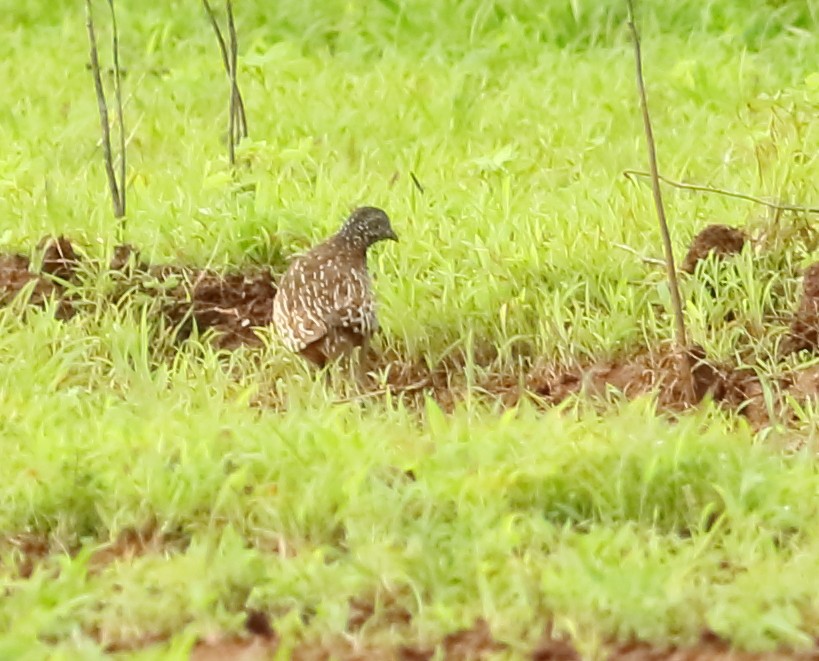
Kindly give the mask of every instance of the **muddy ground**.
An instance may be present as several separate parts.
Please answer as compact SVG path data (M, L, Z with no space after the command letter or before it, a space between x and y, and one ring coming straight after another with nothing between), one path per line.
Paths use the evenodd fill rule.
M99 264L89 259L65 237L42 239L33 261L21 254L0 254L0 305L7 305L16 299L37 307L55 299L55 315L64 320L83 313L89 303L82 298L82 283L92 276L109 284L102 296L113 305L130 295L149 299L158 322L180 342L195 332L208 335L216 346L229 350L244 345L261 345L256 329L270 326L276 286L271 268L257 266L226 272L169 264L149 265L143 261L137 249L128 245L116 246L110 264ZM764 388L753 369L712 362L696 346L686 355L677 354L668 347L659 346L604 360L559 364L534 361L521 373L498 373L488 370L476 385L478 392L509 407L525 396L545 406L557 404L570 396L582 393L598 399L618 394L630 398L656 391L660 409L676 412L697 404L706 396L745 416L756 429L769 424L773 415L781 423L788 414L784 404L772 406L763 399ZM467 393L463 362L454 357L430 369L425 363L391 353L367 356L373 376L363 381L362 400L390 394L418 401L431 394L445 410L451 410ZM780 354L819 350L819 264L814 264L804 272L802 300L790 319L790 329L780 346ZM712 254L719 260L741 251L749 240L741 230L721 225L710 225L694 237L680 270L694 275L698 263ZM784 371L771 386L783 395L800 400L819 395L819 367L799 372ZM693 374L693 389L683 377L687 369ZM256 405L277 405L260 398Z
M171 331L178 343L196 332L226 350L262 343L254 329L270 326L275 286L274 274L267 267L254 267L225 273L170 264L147 265L133 246L118 246L109 265L89 261L66 237L43 239L33 261L21 254L0 254L0 305L43 306L53 300L56 317L65 321L101 303L114 305L130 296L147 299L158 323ZM676 413L709 397L745 417L756 429L787 418L789 409L784 404L765 402L763 385L754 370L711 361L696 347L683 356L667 347L653 347L612 359L558 365L534 361L521 373L486 373L473 388L508 407L525 397L548 408L575 394L587 394L592 398L633 397L655 391L660 409ZM569 642L551 634L548 625L541 640L528 650L513 649L495 638L484 620L434 641L419 641L395 647L376 642L378 630L404 631L411 641L412 615L397 604L375 606L372 598L365 596L350 602L349 636L300 642L292 652L293 659L393 659L424 661L441 652L446 659L481 659L497 652L510 652L540 661L581 659L579 651ZM468 394L463 362L455 358L431 368L396 354L368 356L374 376L364 381L361 399L381 397L388 392L420 403L429 393L448 411ZM819 659L819 647L800 656L789 653L752 654L733 651L724 641L706 632L697 644L685 647L664 647L638 642L613 642L605 647L609 659L635 661L716 659L742 661L764 661L789 658ZM197 661L273 658L281 643L267 613L249 610L243 634L205 638L195 645L191 658ZM91 572L101 571L108 563L150 554L184 552L187 539L150 529L126 532L94 554L88 564ZM781 346L782 354L819 349L819 263L805 271L801 301L791 318L789 332ZM710 226L694 238L680 270L695 275L698 262L710 255L722 258L740 251L748 240L742 232L723 226ZM47 538L24 534L0 538L0 547L15 549L17 576L27 579L44 559L67 550L53 547ZM819 395L819 366L798 372L785 370L772 385L783 395L802 400ZM147 648L164 641L162 635L102 642L112 652ZM88 282L105 282L100 299L91 303L86 299ZM687 368L694 375L691 389L683 377ZM491 350L485 363L492 364Z
M488 658L493 654L506 652L514 654L514 658L529 658L533 661L579 661L584 657L569 641L552 635L548 626L539 642L529 650L511 649L504 643L495 639L485 621L477 620L472 627L454 632L433 644L411 644L395 647L378 646L347 638L302 643L294 649L291 658L297 661L322 661L332 658L341 661L430 661L439 649L443 658L449 661L475 661ZM787 659L806 660L819 659L819 650L801 654L771 653L744 653L733 650L716 636L706 633L697 644L683 647L650 646L639 642L610 644L603 647L605 658L614 661L776 661ZM258 618L258 613L248 617L248 636L199 641L191 657L191 661L217 661L227 659L240 659L244 661L259 661L272 658L278 648L278 642L275 632L268 628L261 632L254 631L252 616Z
M254 267L226 273L171 264L149 265L142 260L138 251L130 245L116 246L110 265L102 265L81 257L67 237L45 238L38 246L40 258L33 263L27 256L19 254L0 255L0 305L8 305L24 291L29 305L43 306L50 297L57 301L56 316L63 320L81 313L85 306L78 288L84 277L107 278L107 299L114 305L126 297L140 295L153 299L161 322L174 330L177 339L187 338L196 326L199 332L213 331L213 342L221 348L232 349L242 345L258 345L260 340L253 328L268 326L272 318L272 303L276 289L270 268Z
M195 643L190 661L259 661L273 659L283 645L290 651L286 657L299 661L324 661L332 658L342 661L429 661L440 653L445 660L470 661L488 658L495 653L509 653L515 658L528 658L534 661L580 661L584 656L569 639L555 633L549 623L544 624L543 634L537 642L527 645L511 644L495 637L486 621L479 619L470 627L452 632L436 640L414 640L412 629L412 614L402 604L399 596L365 594L349 601L346 634L294 642L282 640L272 625L271 615L261 610L245 609L243 632L205 636ZM738 651L713 633L706 630L697 642L683 646L650 644L640 641L610 641L601 645L602 657L615 661L740 661L819 660L819 647L801 652L788 651L756 653ZM99 573L110 563L127 561L146 555L165 555L183 552L190 541L182 535L163 533L154 525L141 530L126 529L113 542L99 548L89 559L88 570L91 574ZM30 576L33 568L47 556L63 552L76 553L80 548L53 547L46 538L28 534L0 541L0 550L10 544L18 549L18 574L22 579ZM115 639L105 638L99 631L87 630L85 634L97 639L109 653L147 650L167 642L167 634L146 632ZM405 641L401 643L384 643L384 639Z

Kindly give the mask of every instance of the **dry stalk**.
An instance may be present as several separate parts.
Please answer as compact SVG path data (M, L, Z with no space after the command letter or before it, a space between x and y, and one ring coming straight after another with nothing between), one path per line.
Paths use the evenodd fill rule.
M239 142L241 138L248 136L248 130L244 102L238 84L238 72L237 61L238 43L231 1L226 0L226 9L228 28L228 42L226 42L222 31L219 26L216 16L208 0L201 0L215 34L222 58L223 65L228 76L230 87L228 126L228 150L229 160L232 166L235 162L235 147Z
M676 342L682 355L681 362L683 377L687 383L691 401L695 400L694 386L690 356L689 352L682 303L674 260L673 249L663 203L656 154L656 147L653 135L642 69L642 55L639 35L635 22L633 0L626 0L628 9L628 23L632 34L635 60L636 76L648 153L653 195L665 253L665 262L676 330Z
M751 202L762 205L774 210L811 214L819 214L819 207L810 207L772 202L762 198L743 193L705 185L674 181L659 174L659 180L675 188L697 192L710 193ZM650 172L629 169L622 172L627 178L638 177L649 178L653 176Z
M121 69L119 59L119 52L118 31L114 4L114 0L108 0L112 22L112 43L114 74L115 94L117 109L117 121L120 147L119 176L119 184L121 208L121 214L117 217L123 217L126 212L126 138L125 132L121 86Z
M229 158L231 165L235 164L235 147L238 142L238 138L236 132L237 125L236 118L237 109L236 100L236 67L237 63L236 56L236 35L232 17L232 4L231 0L226 0L226 12L228 16L229 34L229 80L230 84L229 107L228 130Z
M105 169L112 200L115 217L120 218L124 216L125 210L123 185L125 181L118 183L114 168L110 132L108 109L101 77L96 37L93 20L91 0L86 0L86 24L90 46L90 61L99 111ZM118 58L115 47L115 63L118 64ZM120 75L117 68L116 77ZM124 165L124 151L122 159Z

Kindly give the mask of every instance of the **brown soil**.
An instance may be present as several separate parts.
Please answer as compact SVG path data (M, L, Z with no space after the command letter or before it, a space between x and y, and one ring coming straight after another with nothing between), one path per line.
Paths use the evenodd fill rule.
M273 641L269 641L260 637L246 639L235 637L221 639L215 638L198 642L192 651L189 661L266 661L274 658L278 645Z
M0 304L9 304L14 298L29 282L36 281L29 300L32 305L41 305L47 297L55 293L58 288L50 281L40 277L29 270L30 261L28 257L14 254L10 255L0 255Z
M445 637L442 643L446 658L456 660L480 659L485 658L492 654L503 651L508 646L497 641L493 638L487 622L479 618L471 628L458 631L450 634Z
M102 570L109 564L119 561L129 561L135 558L151 554L166 555L182 551L187 547L188 539L183 534L162 532L153 523L141 529L126 528L113 540L100 546L90 557L88 565L90 572L95 573ZM0 537L0 553L9 553L14 573L21 578L30 578L35 569L47 558L66 554L73 556L81 549L79 541L69 542L54 539L43 533L24 532Z
M243 344L256 344L260 342L253 328L269 326L272 314L272 302L276 289L269 269L257 267L221 274L214 271L171 265L147 266L133 246L123 244L116 247L110 264L107 269L117 284L110 298L113 304L128 293L138 291L155 297L167 322L177 330L177 337L185 339L195 328L200 332L215 330L214 343L221 348L234 349ZM78 301L67 285L77 284L82 266L94 268L95 264L82 260L67 237L47 237L37 245L42 255L40 268L36 270L27 256L16 254L0 256L0 305L8 305L31 281L33 289L27 303L40 308L50 297L58 300L57 317L65 320L75 314Z
M558 403L570 395L580 393L601 397L612 391L631 398L656 392L660 409L668 411L680 411L699 403L707 396L729 409L738 411L747 417L752 424L760 426L767 422L761 385L753 371L707 361L701 349L695 348L689 355L690 367L694 382L693 394L689 390L683 378L683 355L667 350L644 351L619 359L561 370L547 367L529 374L528 387L535 393L547 399L548 403Z
M8 536L0 542L0 551L11 551L12 563L16 568L18 576L25 579L30 578L39 562L52 552L51 546L46 536L33 533L23 533L16 535Z
M38 243L38 249L44 251L40 268L40 272L67 281L73 280L77 270L80 265L80 261L70 241L64 235L56 238L46 237Z
M406 644L396 648L374 644L350 637L341 637L297 644L288 658L298 661L315 661L331 659L342 661L429 661L435 657L437 648L447 661L478 661L506 651L507 646L493 638L486 621L478 620L472 627L447 635L436 645ZM727 643L710 633L705 633L697 644L682 647L655 645L637 641L628 643L613 643L606 646L603 658L615 661L782 661L787 659L809 661L819 659L819 649L799 653L790 651L755 653L732 649ZM209 661L219 659L241 659L252 661L273 658L278 648L278 638L274 634L266 636L212 638L201 641L195 646L191 661ZM546 634L526 656L535 661L580 661L583 657L570 641Z
M802 296L799 307L790 325L789 333L783 341L780 349L783 355L804 350L815 351L819 346L819 263L815 263L806 269L803 279Z
M682 271L693 274L698 263L712 254L720 258L741 252L746 240L746 236L741 230L724 225L714 224L706 227L698 234L693 239L688 252L681 266Z
M635 642L616 646L612 649L608 658L612 661L758 661L813 660L819 659L819 648L802 653L787 651L756 653L734 650L727 643L710 633L705 633L698 644L687 647L655 646L642 642Z
M694 348L687 357L694 381L694 391L690 391L684 379L684 356L665 345L652 350L645 350L602 361L570 364L538 363L522 374L488 372L479 378L472 388L487 398L499 402L504 406L514 406L524 397L546 406L554 406L574 395L584 395L593 400L602 400L615 396L623 396L630 399L656 392L658 409L670 412L679 412L695 406L707 397L745 416L754 427L763 427L768 421L762 387L754 371L708 361L700 348ZM469 385L464 374L463 362L452 359L431 369L421 362L405 362L396 356L386 355L376 364L373 374L380 374L380 378L365 382L361 399L383 395L387 389L392 395L417 406L421 406L424 397L431 396L446 411L452 411L457 403L468 396ZM819 373L815 389L807 378L800 379L801 389L794 389L791 394L805 397L819 393ZM782 383L789 388L793 383L792 379Z
M381 626L398 627L410 625L412 615L405 607L401 605L396 595L386 594L378 598L371 596L353 599L350 603L347 627L350 632L358 632L366 625L371 626Z
M114 562L129 561L135 558L153 554L165 555L184 550L187 545L187 541L183 536L164 533L157 529L154 524L141 529L127 528L120 532L116 539L96 550L89 560L89 567L91 571L100 571L106 566Z
M215 344L221 348L234 349L242 345L258 345L260 341L253 328L269 326L272 320L272 304L276 291L270 271L264 268L251 268L241 272L228 273L223 275L212 271L177 271L183 280L181 284L165 293L168 299L164 308L168 321L179 329L181 338L188 336L195 326L200 332L210 329L216 331ZM156 269L165 276L169 272Z
M42 255L39 271L25 255L0 255L0 305L7 305L26 287L32 288L28 304L42 306L50 297L59 301L55 313L64 320L82 309L78 285L84 272L107 271L115 287L107 296L112 304L136 291L156 303L155 311L175 332L175 337L182 340L195 332L213 332L212 342L221 348L230 349L262 342L253 329L270 325L276 287L269 268L253 267L226 273L173 265L147 265L135 247L124 244L116 247L110 265L93 264L63 236L41 240L38 249ZM618 393L629 398L656 392L660 409L680 412L709 396L729 409L740 411L757 428L769 423L761 383L751 370L707 362L701 350L694 349L689 357L694 378L694 392L685 385L683 358L665 347L656 347L607 360L566 365L535 363L521 373L485 371L472 391L510 407L526 396L548 406L580 393L599 399ZM431 369L421 361L408 361L397 355L388 353L374 358L373 371L379 375L362 381L363 393L350 399L395 395L419 404L430 394L448 411L469 394L464 361L451 359ZM786 352L819 347L819 263L806 270L802 300L782 349ZM712 224L695 237L683 266L689 272L709 253L724 256L741 250L746 238L740 230ZM782 390L802 399L819 395L819 379L812 373L783 375L780 384ZM259 405L279 405L259 399Z

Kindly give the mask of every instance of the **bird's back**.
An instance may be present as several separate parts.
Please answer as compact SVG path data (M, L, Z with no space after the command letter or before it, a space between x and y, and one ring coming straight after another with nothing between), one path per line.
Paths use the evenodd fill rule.
M333 343L343 336L345 343L362 344L378 329L364 250L352 250L335 236L317 246L307 253L294 259L281 281L274 302L273 321L286 346L295 352L303 352L312 344L322 341Z

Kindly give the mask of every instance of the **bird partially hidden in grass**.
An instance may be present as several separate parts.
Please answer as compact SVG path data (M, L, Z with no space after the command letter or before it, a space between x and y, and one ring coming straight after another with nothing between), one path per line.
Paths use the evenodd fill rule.
M398 240L387 215L383 210L373 207L356 208L337 233L305 254L294 259L280 282L273 304L273 323L285 346L321 368L330 362L351 354L356 347L367 347L370 339L379 327L367 264L367 249L381 240Z

